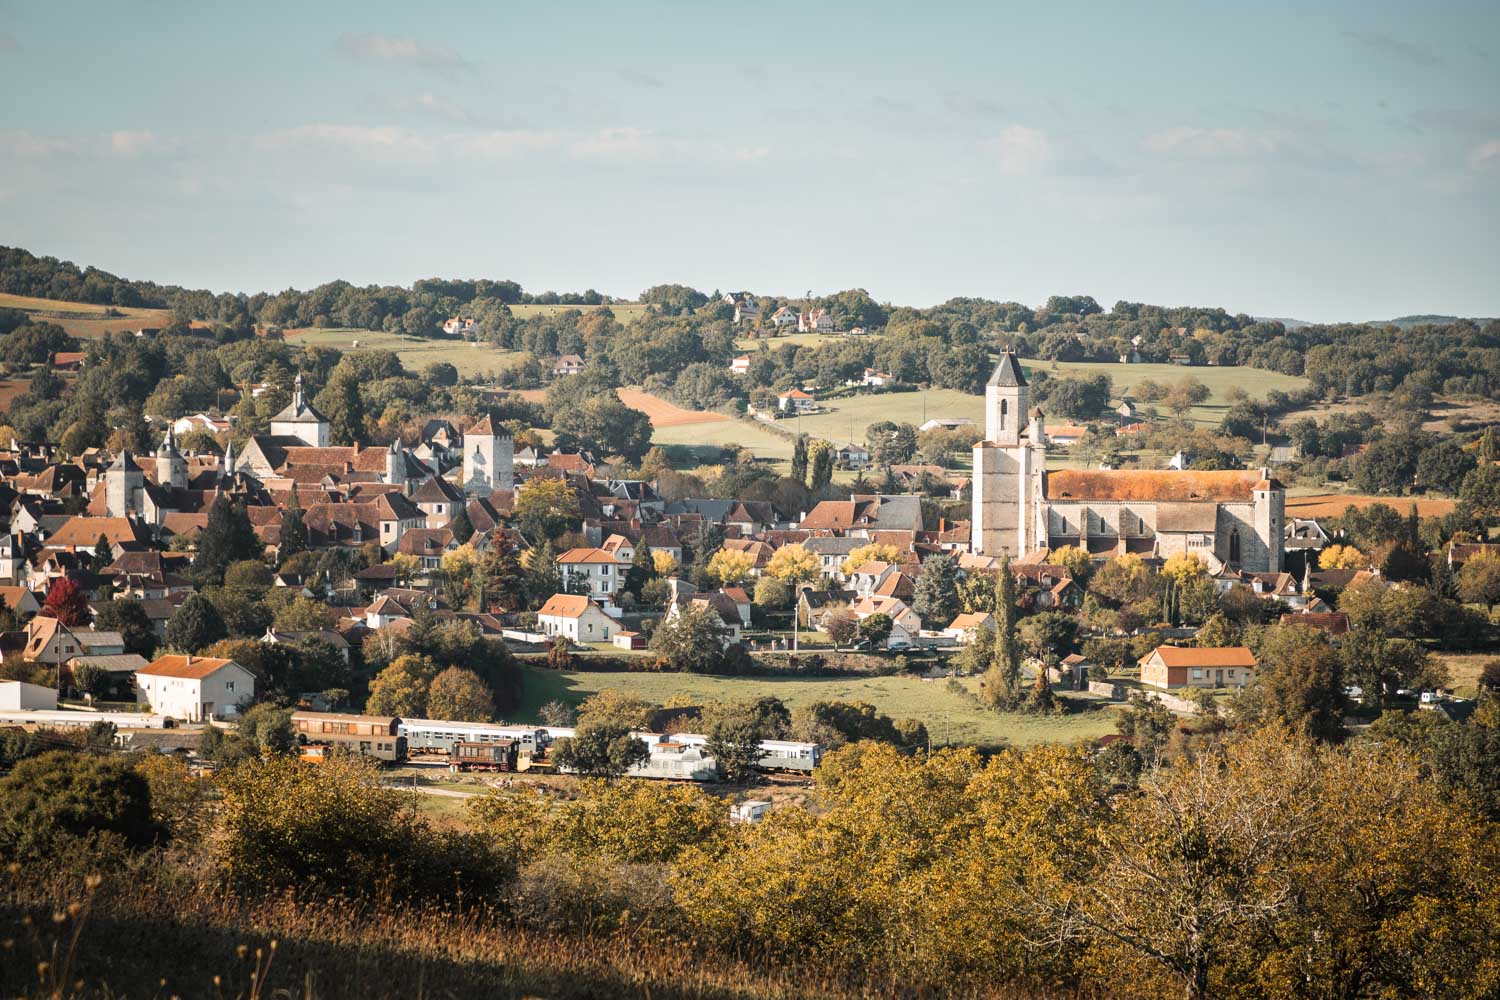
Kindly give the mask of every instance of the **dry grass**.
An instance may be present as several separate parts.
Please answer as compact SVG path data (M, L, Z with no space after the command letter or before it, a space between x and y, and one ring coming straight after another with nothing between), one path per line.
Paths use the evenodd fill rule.
M622 935L576 937L515 928L484 906L458 907L462 893L418 911L377 902L307 901L282 896L259 902L237 899L212 886L159 884L149 876L102 889L73 916L66 916L69 901L90 898L67 887L13 879L0 896L0 938L14 941L0 964L0 995L45 997L189 996L318 998L509 997L797 998L887 996L885 989L850 987L794 968L751 965L645 929ZM63 972L62 988L54 993L45 977ZM76 954L68 955L68 945L79 929ZM39 977L37 962L50 961Z
M1453 500L1349 494L1324 493L1306 496L1288 497L1285 506L1286 516L1303 518L1334 517L1342 514L1348 506L1364 509L1378 503L1390 506L1404 513L1415 503L1419 517L1442 516L1452 512L1456 505Z
M105 333L147 327L163 327L171 320L170 310L111 306L56 300L0 293L0 308L20 309L36 320L55 323L62 327L69 335L83 339L96 339Z
M1475 697L1478 693L1478 680L1484 665L1498 658L1494 653L1470 654L1439 653L1435 656L1448 669L1451 688L1458 695L1464 697Z
M715 412L687 410L668 401L640 390L620 388L616 393L623 404L647 414L654 428L671 427L727 421L730 417Z
M0 380L0 412L6 411L13 400L28 389L30 380L22 379Z

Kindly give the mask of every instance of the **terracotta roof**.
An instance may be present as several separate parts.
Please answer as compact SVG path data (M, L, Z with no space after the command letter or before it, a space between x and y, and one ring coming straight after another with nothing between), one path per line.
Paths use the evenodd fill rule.
M1349 632L1349 620L1347 614L1340 612L1302 612L1283 614L1280 619L1281 625L1304 625L1321 629L1335 636Z
M555 594L547 600L538 612L538 616L548 616L568 618L577 618L585 614L592 602L587 596L579 595Z
M1256 667L1256 660L1253 654L1247 647L1241 646L1200 648L1192 647L1162 646L1140 659L1145 662L1158 655L1167 667L1207 667L1211 668L1234 667Z
M186 655L166 655L160 657L142 669L138 673L156 676L191 679L202 679L210 676L227 665L239 666L234 660Z
M585 547L580 547L568 550L557 557L557 562L563 564L585 564L602 563L615 564L620 562L614 554L601 548Z
M1251 502L1251 492L1261 480L1260 471L1228 471L1058 470L1046 474L1044 482L1045 497L1050 500L1062 499L1104 501L1108 500L1230 502Z

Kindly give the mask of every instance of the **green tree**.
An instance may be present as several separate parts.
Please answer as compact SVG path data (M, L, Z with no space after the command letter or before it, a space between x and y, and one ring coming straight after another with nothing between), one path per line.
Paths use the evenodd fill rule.
M1415 472L1416 484L1420 489L1457 495L1465 478L1477 465L1473 455L1452 438L1442 438L1424 449L1417 457Z
M258 754L268 756L290 754L296 746L296 735L291 722L292 710L269 703L261 703L252 706L241 715L236 726L236 735Z
M190 595L176 610L167 625L166 640L168 646L186 653L193 654L227 637L229 633L222 617L211 601L203 595L195 593Z
M808 442L807 436L803 434L798 434L794 442L794 448L790 471L791 478L800 483L806 483L809 469Z
M96 848L114 846L137 849L147 847L162 834L153 821L149 785L124 757L55 751L18 761L8 775L0 778L0 851L14 862L37 863L64 858L91 843Z
M158 643L153 625L141 602L132 598L116 598L107 602L101 602L96 609L95 622L97 628L102 631L112 631L120 633L124 642L125 652L138 654L148 658L153 656Z
M649 748L625 727L607 724L585 723L580 725L574 738L559 740L554 752L557 765L561 770L574 772L586 777L613 780L626 774L632 767L649 759Z
M627 570L623 584L624 590L638 598L643 588L657 576L652 550L643 535L634 552L631 564Z
M436 664L427 656L408 654L397 658L381 671L371 683L366 712L373 715L420 718L427 717L430 685L439 672Z
M328 418L331 443L335 445L348 446L368 439L365 424L366 418L358 376L341 362L330 375L327 385L313 403Z
M283 512L281 529L279 533L277 552L277 566L283 566L294 556L308 549L308 537L303 511L295 506Z
M828 488L831 482L834 462L833 447L826 442L820 442L813 454L810 488L815 495Z
M790 722L789 714L777 699L769 698L760 702L748 701L716 706L705 714L706 751L714 758L721 773L732 782L743 784L753 781L762 754L761 742L784 733Z
M858 621L857 630L859 637L873 649L877 649L884 645L891 633L894 626L894 622L889 615L882 613L873 613Z
M725 650L724 646L727 630L717 611L709 607L685 604L660 622L651 638L650 647L660 661L678 671L698 673L712 673L723 663Z
M922 571L914 587L913 610L922 618L925 628L942 628L947 626L959 612L959 602L957 590L957 564L955 559L948 555L930 556L922 565Z
M466 544L472 537L475 530L468 515L466 506L460 504L449 522L448 527L452 534L455 541L460 545Z
M234 562L259 558L263 555L264 547L256 535L243 507L230 501L226 496L220 496L212 503L206 524L199 536L198 550L193 562L193 575L199 586L222 584L225 569Z
M994 602L993 606L995 651L992 663L984 682L984 696L993 707L1014 706L1021 694L1021 652L1018 637L1018 586L1008 558L1003 556L994 584Z
M1257 659L1256 676L1241 697L1246 703L1243 707L1236 703L1236 708L1263 723L1277 721L1297 733L1324 740L1338 740L1343 734L1344 683L1340 656L1324 631L1303 625L1277 625L1265 629L1254 648Z

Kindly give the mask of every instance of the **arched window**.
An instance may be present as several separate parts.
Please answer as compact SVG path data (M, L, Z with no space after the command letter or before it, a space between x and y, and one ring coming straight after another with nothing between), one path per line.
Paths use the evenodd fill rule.
M1232 529L1230 539L1230 545L1229 562L1238 564L1241 559L1241 550L1239 533L1237 529Z
M1006 418L1008 410L1008 401L1003 399L1000 401L999 416L999 430L1004 431L1006 426Z

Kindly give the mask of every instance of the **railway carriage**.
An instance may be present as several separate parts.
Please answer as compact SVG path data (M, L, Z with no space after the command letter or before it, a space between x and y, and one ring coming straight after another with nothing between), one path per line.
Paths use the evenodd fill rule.
M373 758L389 764L405 761L407 754L407 739L399 733L400 718L298 711L292 714L292 727L303 749L301 756L307 760L322 760L332 753L346 753Z
M404 737L411 752L434 752L447 755L459 743L491 744L508 740L516 743L519 750L539 754L545 751L552 741L545 728L487 723L474 723L429 719L402 719L399 726L399 733Z

